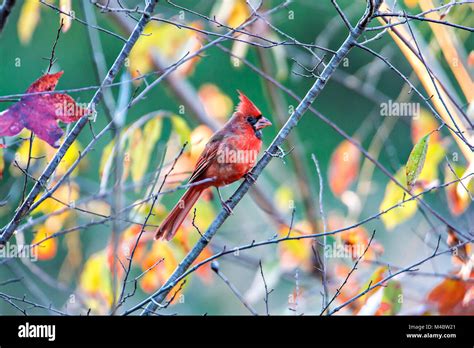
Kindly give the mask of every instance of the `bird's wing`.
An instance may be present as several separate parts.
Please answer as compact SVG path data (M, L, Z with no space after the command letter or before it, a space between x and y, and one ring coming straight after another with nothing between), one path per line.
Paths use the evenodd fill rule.
M194 170L189 180L189 183L195 182L203 179L205 179L201 177L207 169L214 161L216 159L220 144L225 137L225 134L219 132L214 134L206 145L205 149L200 156L197 162Z

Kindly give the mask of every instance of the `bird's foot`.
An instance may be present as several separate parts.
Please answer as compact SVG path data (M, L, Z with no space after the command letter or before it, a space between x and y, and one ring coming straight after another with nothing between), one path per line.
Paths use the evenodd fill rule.
M233 211L229 204L228 205L229 200L225 201L223 200L222 196L218 187L216 188L218 193L218 194L221 204L225 210L226 210L229 215L233 215Z
M229 203L228 205L229 200L227 201L221 201L221 203L223 207L227 212L229 215L233 215L233 210L229 205Z
M245 178L250 184L254 184L255 183L257 179L256 179L254 175L249 172L246 175L245 173Z

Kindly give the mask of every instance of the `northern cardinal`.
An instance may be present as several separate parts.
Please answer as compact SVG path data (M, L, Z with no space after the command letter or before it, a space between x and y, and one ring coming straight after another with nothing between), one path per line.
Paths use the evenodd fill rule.
M242 178L253 168L262 144L262 129L271 125L270 121L264 117L259 109L242 93L238 90L240 102L234 113L227 123L210 138L198 160L194 170L189 180L189 184L198 183L187 190L176 205L156 231L155 239L163 238L167 240L171 240L187 215L205 189L213 186L217 188L234 182ZM226 209L231 210L222 199L218 190L221 201Z

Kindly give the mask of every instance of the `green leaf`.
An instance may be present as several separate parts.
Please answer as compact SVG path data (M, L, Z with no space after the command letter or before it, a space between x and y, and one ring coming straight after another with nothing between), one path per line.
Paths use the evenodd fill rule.
M189 141L191 135L191 131L185 120L181 117L176 115L171 116L171 121L175 131L176 131L179 136L181 144L183 144L188 141Z
M379 309L378 314L383 315L396 315L401 309L403 297L401 283L398 281L390 280L384 288L381 304Z
M423 168L425 162L428 146L429 134L420 139L420 140L413 148L410 154L406 166L407 187L411 191L415 184L417 179Z

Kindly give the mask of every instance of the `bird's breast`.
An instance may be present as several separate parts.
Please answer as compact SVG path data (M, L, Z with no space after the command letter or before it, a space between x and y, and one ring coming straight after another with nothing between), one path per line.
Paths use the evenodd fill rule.
M239 180L253 168L257 161L259 152L261 148L262 142L254 136L253 139L249 137L236 137L229 139L219 147L216 160L213 165L209 167L207 175L218 178L215 186L223 186Z

